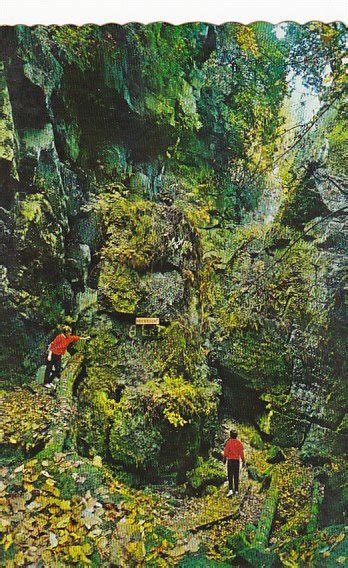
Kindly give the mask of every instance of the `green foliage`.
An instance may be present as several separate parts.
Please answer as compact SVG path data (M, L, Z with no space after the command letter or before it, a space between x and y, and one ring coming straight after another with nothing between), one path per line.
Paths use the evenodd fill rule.
M227 355L225 359L229 367L233 368L235 373L244 378L246 382L262 392L265 387L280 386L287 384L290 378L289 374L290 372L289 361L286 355L286 345L280 335L275 330L264 328L254 331L244 330L243 332L237 331L230 336L229 347L230 351Z
M345 149L347 144L348 136L346 128L344 126L345 104L340 104L337 113L329 125L327 136L329 143L328 162L334 171L340 173L347 167L347 158Z
M101 46L101 35L97 26L93 25L74 26L70 25L64 26L52 26L51 31L51 37L53 41L63 53L68 63L74 65L83 71L91 67L95 61L97 49Z
M289 455L287 460L277 465L275 469L276 486L280 497L273 529L274 533L274 540L278 542L283 539L285 535L295 537L306 532L311 515L311 503L313 476L313 470L302 468L301 464L295 453L292 460Z
M79 388L79 445L85 454L108 456L110 451L114 463L122 465L131 471L135 468L160 473L160 464L167 464L167 471L171 473L190 466L194 462L203 437L208 445L213 434L207 426L215 420L217 387L208 381L205 358L197 331L178 322L174 322L166 328L161 328L155 336L134 339L133 348L128 345L128 333L123 325L107 326L100 323L95 336L87 346L86 375Z
M16 218L15 237L17 241L17 249L29 257L33 260L39 261L41 265L48 266L52 265L54 260L57 262L61 261L64 244L62 227L56 222L53 210L49 202L42 193L36 193L27 196L24 200L18 202L18 210Z
M158 248L160 244L159 239L160 227L155 222L156 216L156 207L152 202L141 200L131 201L121 197L118 193L102 195L99 201L98 207L103 217L108 238L107 246L102 250L101 257L111 261L116 261L136 270L143 270L149 268L154 259L154 255L160 255Z
M210 270L204 280L202 290L204 310L208 314L208 321L213 322L214 337L219 339L220 344L216 348L216 353L225 368L231 369L232 374L242 378L246 384L262 391L267 384L267 389L281 390L290 383L293 357L293 349L286 332L295 325L301 329L306 330L305 334L324 334L328 324L328 312L319 308L321 298L325 297L324 285L316 271L315 265L316 249L312 242L297 241L298 233L278 223L273 223L271 230L261 233L249 226L239 230L230 244L231 253L218 277L213 273L214 265L212 261Z
M110 306L116 312L134 313L138 304L142 297L138 272L149 269L155 258L161 254L161 242L159 234L160 228L155 222L156 211L150 202L140 200L131 202L116 194L104 194L99 198L98 208L103 216L107 238L107 243L103 248L101 252L102 265L99 280L99 290Z
M64 321L65 311L63 306L64 290L46 286L48 288L43 289L40 297L39 298L37 309L37 319L42 325L43 321L50 329L56 327L58 322Z
M217 205L221 212L222 219L227 221L236 218L242 208L250 209L257 200L262 182L262 176L258 176L255 189L254 184L255 166L263 171L269 168L269 157L279 119L279 108L285 88L284 77L284 55L270 28L265 25L257 25L247 28L234 24L224 24L217 37L217 46L203 66L204 82L198 108L204 118L202 122L213 150L212 159L216 160L219 182ZM254 151L256 147L260 148L257 166L253 161L256 156ZM247 187L247 191L242 190Z
M187 452L187 446L199 446L199 431L195 432L196 428L215 411L216 405L211 396L212 388L187 383L182 377L173 377L165 374L160 381L150 381L135 388L130 387L126 388L117 406L110 438L110 450L115 461L120 461L128 466L140 466L156 470L161 462L166 461L167 455L160 455L166 441L173 461L173 455L178 459ZM190 459L194 459L193 454Z
M108 454L108 438L114 415L119 394L120 373L118 367L121 357L118 351L119 345L117 336L113 335L108 328L101 324L97 329L95 337L88 343L86 350L86 376L79 386L78 396L79 404L78 433L78 442L81 449L86 453L104 456Z
M161 412L163 416L174 428L181 427L190 422L197 416L209 416L215 408L215 401L210 396L212 389L206 386L195 385L184 380L182 376L176 377L168 375L164 375L160 383L154 382L149 382L142 388L140 387L145 402L154 414Z
M295 318L299 321L306 321L306 315L312 317L311 305L308 301L308 294L311 289L315 272L312 260L316 251L314 246L310 242L299 241L294 244L286 255L284 249L293 241L298 240L298 233L290 230L281 225L274 223L270 231L265 233L263 238L254 239L250 247L238 249L236 258L233 265L233 275L238 277L238 281L247 288L246 295L232 287L231 302L237 318L240 313L239 325L248 324L256 329L266 320L274 320L281 326ZM279 260L279 264L272 270L271 265ZM255 276L259 277L257 284L253 286ZM272 327L268 333L272 333Z
M130 95L134 100L135 105L145 110L152 117L163 125L178 126L185 129L197 129L201 126L197 112L195 93L188 79L188 71L193 62L193 56L196 42L199 41L200 31L203 32L204 26L199 24L192 32L184 27L176 28L165 23L155 23L145 27L136 25L129 27L129 41L134 51L133 58L130 58L130 74L135 83L130 83ZM135 80L136 72L138 75L136 83Z
M195 491L199 493L201 492L209 486L214 485L220 485L226 481L226 472L221 462L219 462L213 458L204 461L203 458L199 458L197 466L192 470L187 473L187 478L189 486Z
M290 178L288 186L287 197L279 214L280 222L286 225L299 229L304 227L307 223L315 218L327 214L328 210L324 204L316 187L315 180L307 170L303 174L295 173L290 171Z
M344 43L343 24L339 22L328 24L320 22L311 22L302 27L291 25L288 30L288 37L291 47L289 55L289 61L292 66L298 73L302 73L305 83L314 88L327 99L334 97L343 90L345 79L344 53L345 47ZM325 89L327 85L330 85L329 89Z
M250 443L253 448L260 450L262 450L264 446L264 443L260 435L255 431L253 431L250 439Z
M309 421L298 419L294 411L291 416L284 415L283 413L275 410L270 411L270 430L274 437L274 442L280 446L285 447L289 447L294 446L299 447L304 442L305 436L309 428Z
M110 441L110 451L113 458L116 463L120 463L125 467L132 468L142 466L147 470L157 470L160 450L163 443L163 438L159 429L154 425L149 425L144 416L138 411L134 415L130 409L125 409L121 407L117 409L111 430Z
M162 330L158 341L154 346L154 359L153 363L157 372L176 376L181 375L187 380L196 382L204 385L207 374L206 360L204 350L198 330L193 326L188 325L180 321L173 321L167 327Z
M108 437L115 412L115 404L113 400L109 399L105 391L99 390L93 392L89 399L81 399L81 415L79 419L79 444L84 453L88 450L89 455L100 455L105 456L108 452Z
M14 132L11 105L7 86L4 73L4 66L2 62L0 65L0 107L1 111L0 128L0 158L13 164L14 152Z
M99 291L113 310L118 313L134 313L141 297L139 289L139 279L136 273L125 266L118 265L105 260L100 274L99 283Z
M107 241L100 254L102 260L99 281L99 288L102 298L115 312L132 313L143 311L149 313L158 310L154 315L172 317L179 304L189 300L185 292L194 281L194 272L199 254L199 244L197 236L183 213L179 209L160 206L141 199L129 201L117 194L101 194L98 207L103 216ZM161 275L161 267L167 263L171 264L171 273ZM175 223L179 223L179 227L176 231ZM160 274L153 274L153 269Z

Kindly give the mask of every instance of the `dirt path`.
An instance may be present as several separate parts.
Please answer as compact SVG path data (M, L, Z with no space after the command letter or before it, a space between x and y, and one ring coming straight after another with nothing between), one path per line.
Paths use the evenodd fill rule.
M266 493L260 491L260 484L249 479L247 469L242 467L240 481L240 495L229 498L226 497L228 489L227 481L212 494L202 496L182 497L173 494L176 502L175 515L167 520L168 524L182 539L183 547L177 549L178 557L185 548L197 553L198 549L203 549L207 557L218 559L222 550L228 555L226 544L227 537L240 533L249 524L257 525L262 508ZM230 420L222 423L217 436L217 447L223 447L223 441L227 439L227 434L231 428L236 428L243 432L243 428ZM253 463L254 459L259 458L260 451L253 449L245 435L242 437L248 462ZM187 536L189 532L193 536Z

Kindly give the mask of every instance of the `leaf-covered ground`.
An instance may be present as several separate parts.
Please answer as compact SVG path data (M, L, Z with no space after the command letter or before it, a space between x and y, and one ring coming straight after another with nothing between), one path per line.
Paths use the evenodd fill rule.
M47 432L49 425L54 419L54 411L56 407L55 401L49 394L42 390L38 392L31 392L26 389L17 388L12 391L5 392L1 392L1 406L2 410L0 436L0 443L4 444L8 444L19 447L25 452L29 452L42 443L47 439Z
M345 533L341 527L327 532L314 529L310 535L307 529L313 515L312 493L314 470L301 465L296 451L289 452L279 464L269 465L267 445L257 449L249 444L250 428L238 425L246 447L248 467L242 471L240 496L226 499L226 483L202 496L188 494L186 486L155 486L142 490L133 489L117 480L98 456L91 460L79 457L74 451L54 452L46 456L43 450L36 457L25 459L24 455L15 453L1 469L0 494L3 564L8 568L20 566L115 565L120 566L164 566L177 565L187 559L202 555L218 566L219 561L241 566L237 543L252 544L270 490L266 484L251 478L256 474L262 478L270 475L277 480L279 499L272 525L271 537L266 549L276 551L283 565L291 567L311 565L314 558L316 566L330 566L329 559L336 565L345 564ZM54 399L39 388L37 394L18 389L5 396L5 403L8 413L4 421L3 445L18 446L26 451L47 438L50 422L55 422L60 402L66 405L66 399ZM32 430L35 438L28 447L29 434ZM222 432L231 425L222 424ZM15 409L15 415L11 416L11 409Z

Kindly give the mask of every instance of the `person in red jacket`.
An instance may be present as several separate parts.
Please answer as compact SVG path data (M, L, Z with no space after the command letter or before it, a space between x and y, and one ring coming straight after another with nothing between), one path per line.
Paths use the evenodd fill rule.
M231 496L235 493L237 496L239 487L239 479L240 461L241 459L244 466L245 464L244 447L240 440L236 438L238 435L236 431L230 430L230 437L225 444L224 448L223 457L226 462L227 459L227 470L229 490L227 494L227 498Z
M51 381L56 377L59 378L61 370L61 357L67 350L68 346L72 343L77 341L90 339L90 337L83 337L75 335L72 335L72 331L69 326L65 326L62 329L62 333L58 334L49 345L47 361L44 381L44 385L49 389L52 385Z

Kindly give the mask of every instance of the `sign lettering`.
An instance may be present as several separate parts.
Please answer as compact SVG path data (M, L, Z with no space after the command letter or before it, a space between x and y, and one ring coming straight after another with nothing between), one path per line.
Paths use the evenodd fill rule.
M135 321L136 325L159 325L159 318L153 317L155 318L143 317L137 317Z

